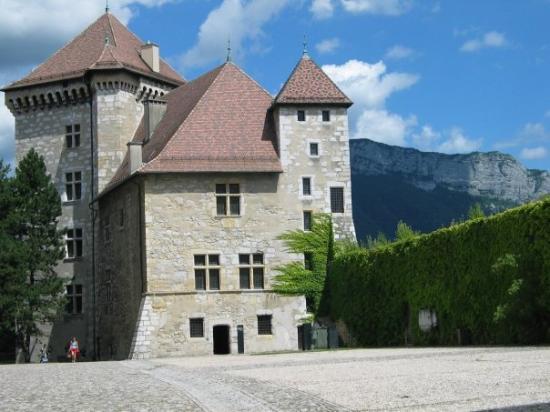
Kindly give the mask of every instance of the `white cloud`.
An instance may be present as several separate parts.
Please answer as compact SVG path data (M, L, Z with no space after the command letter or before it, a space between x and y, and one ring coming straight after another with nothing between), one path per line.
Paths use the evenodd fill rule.
M387 50L385 54L385 58L387 59L391 59L395 60L404 59L411 57L415 54L414 50L401 45L395 45Z
M356 129L356 137L365 138L388 144L402 146L406 144L405 139L412 127L416 126L417 122L416 117L412 115L406 118L394 113L390 113L385 110L364 110L358 118Z
M362 13L377 14L395 16L400 15L406 12L411 8L412 4L411 0L340 0L343 7L348 12L356 14Z
M31 65L36 65L62 45L80 32L104 12L105 3L101 1L49 0L2 0L0 4L2 11L0 15L0 56L10 56L10 59L0 59L0 67ZM133 16L137 5L148 7L160 6L173 0L110 0L110 9L125 25Z
M320 19L325 19L333 16L334 10L334 6L331 0L313 0L311 5L310 10L315 18Z
M245 41L256 42L255 48L259 49L258 43L264 35L262 26L279 14L289 2L288 0L257 0L253 1L241 0L224 0L219 7L211 11L200 27L197 43L181 57L181 62L184 67L192 67L203 66L212 62L221 60L225 55L227 39L231 39L231 44L237 58L242 58L244 54L243 45Z
M545 147L539 146L538 147L530 148L523 148L520 153L520 157L523 159L528 160L535 160L542 159L548 156L548 151Z
M334 52L340 45L340 40L337 38L332 38L330 39L326 39L316 44L315 46L317 50L320 54L328 54Z
M2 103L0 106L0 159L3 159L4 163L11 163L13 166L14 160L15 147L14 134L14 118L5 105ZM0 93L0 98L3 103L4 100L4 93Z
M324 65L322 68L341 88L354 102L356 107L367 108L383 108L386 100L390 95L398 91L406 89L413 85L419 80L419 76L413 74L403 73L386 73L387 69L385 64L381 61L373 64L356 60L351 60L341 65Z
M421 150L430 151L434 150L436 142L440 140L441 136L440 132L434 130L431 125L424 125L419 132L413 133L411 137L412 142L415 147Z
M481 139L471 139L466 136L460 128L455 127L450 130L449 136L446 136L446 140L439 145L437 149L441 152L446 153L467 153L472 152L477 150L481 147L482 141Z
M403 144L406 136L416 123L415 116L406 117L388 112L385 107L387 99L395 92L409 88L420 79L417 75L405 73L388 73L385 64L381 61L374 64L356 60L351 60L341 65L326 65L322 67L328 75L354 103L350 111L350 122L352 126L352 136L356 138L366 137L375 140L391 144Z
M508 140L497 142L494 146L495 148L500 150L514 147L545 143L550 143L550 131L546 130L544 125L541 123L527 122L521 129L514 138Z
M486 33L481 37L467 41L461 46L460 50L464 52L475 52L485 48L501 48L506 46L508 42L504 34L496 31L492 31Z

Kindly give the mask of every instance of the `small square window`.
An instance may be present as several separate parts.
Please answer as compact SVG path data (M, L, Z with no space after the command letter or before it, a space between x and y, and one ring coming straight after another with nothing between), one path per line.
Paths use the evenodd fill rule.
M306 115L304 110L298 110L297 113L297 120L301 122L304 122L306 119Z
M325 122L329 122L330 120L330 111L328 110L323 110L322 113L322 121Z
M303 214L303 219L304 231L311 231L312 225L312 212L310 211L304 211Z
M206 264L206 255L194 255L194 262L195 266L205 266Z
M271 335L272 333L272 316L270 315L259 315L257 316L258 326L258 334L261 335Z
M257 253L259 254L253 254L253 263L254 265L263 264L263 254L261 253Z
M248 265L250 262L250 255L248 254L240 254L239 257L239 263L241 264Z
M311 178L309 177L303 177L302 180L302 194L305 196L311 196Z
M309 145L309 151L310 156L314 156L315 157L319 156L319 143L315 142L311 142Z
M202 318L190 318L190 337L204 337L204 319Z

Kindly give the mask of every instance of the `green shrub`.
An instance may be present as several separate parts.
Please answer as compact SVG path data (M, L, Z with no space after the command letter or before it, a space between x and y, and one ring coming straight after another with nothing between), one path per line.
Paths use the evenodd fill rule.
M327 279L328 311L332 318L344 321L360 345L398 345L407 342L417 344L457 344L458 330L474 344L530 344L550 342L550 199L545 199L486 218L481 217L424 235L418 235L395 243L372 249L352 249L336 255ZM418 325L418 314L423 308L437 313L438 326L429 332L422 332Z

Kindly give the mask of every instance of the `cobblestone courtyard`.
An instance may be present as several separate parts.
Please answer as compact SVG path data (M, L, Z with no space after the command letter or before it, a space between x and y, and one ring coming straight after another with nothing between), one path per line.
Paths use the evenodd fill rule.
M505 411L550 411L550 348L425 348L421 349L381 349L252 356L226 356L95 363L0 366L0 410L7 411L33 410L108 411L329 411L364 410L428 410L432 411L457 410L487 410L501 408Z

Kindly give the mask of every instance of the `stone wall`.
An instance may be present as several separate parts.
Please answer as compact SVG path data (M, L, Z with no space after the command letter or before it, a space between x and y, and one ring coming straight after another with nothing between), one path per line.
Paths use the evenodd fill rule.
M292 207L298 208L301 215L303 209L315 212L330 213L330 186L344 187L344 213L332 213L333 218L335 238L346 238L355 240L355 232L352 216L350 159L348 135L348 120L346 108L316 106L310 107L281 106L275 112L279 142L279 148L281 160L285 173L282 174L280 186L281 190L298 198L300 202L294 202ZM302 196L301 191L301 185L302 177L312 177L312 196ZM309 142L315 142L319 144L319 157L313 157L309 155ZM297 120L297 110L306 110L306 120L302 122ZM330 110L330 121L322 122L322 110Z

